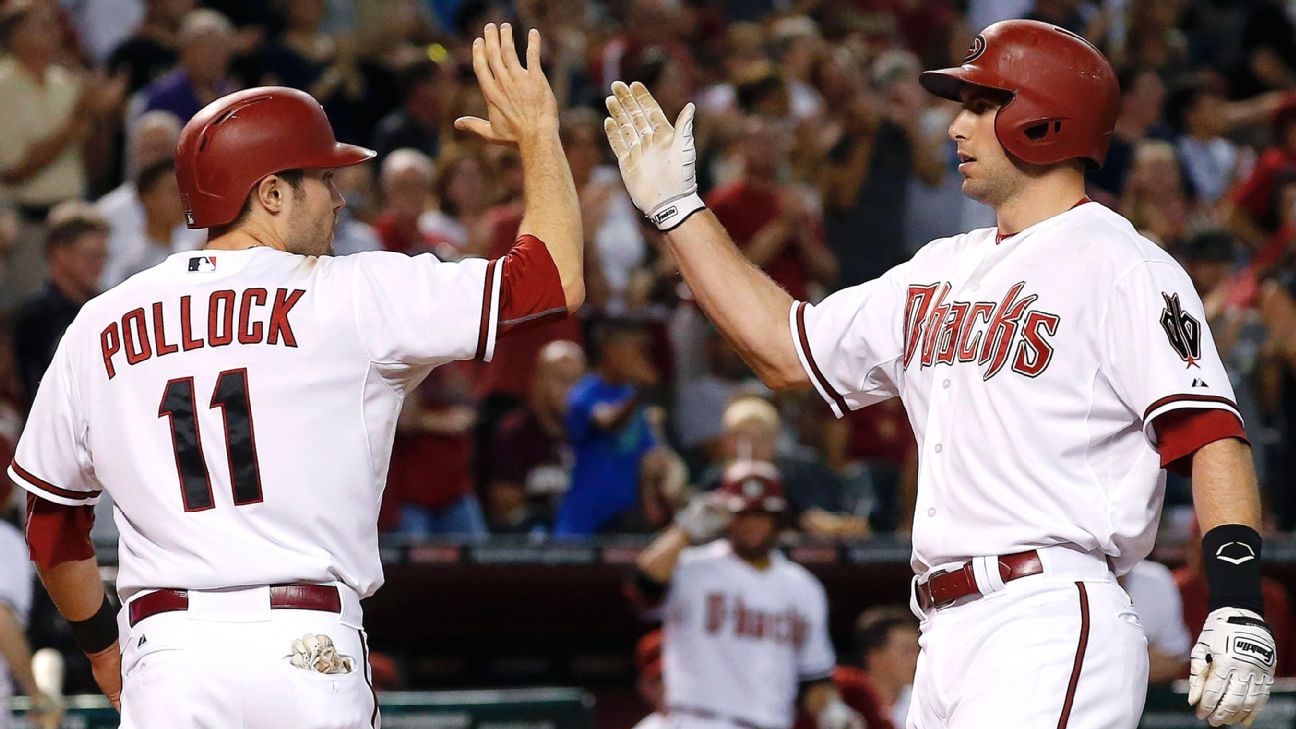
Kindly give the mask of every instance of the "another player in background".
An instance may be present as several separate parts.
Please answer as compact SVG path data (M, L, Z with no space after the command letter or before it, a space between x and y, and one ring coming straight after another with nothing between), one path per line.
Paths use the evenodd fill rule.
M843 703L831 679L835 658L828 632L828 608L822 584L802 566L788 560L774 547L787 506L777 469L767 462L743 461L728 467L721 490L698 496L640 556L627 592L638 605L663 621L663 664L665 675L665 704L671 726L683 729L790 729L798 706L815 718L818 729L858 729L864 726L860 716Z
M583 302L581 226L576 194L558 136L557 103L540 67L540 36L532 30L522 67L508 25L488 25L473 45L473 63L490 118L460 118L457 128L521 150L527 205L516 246L499 259L441 263L433 257L376 252L330 257L333 230L344 201L333 181L334 169L372 159L373 151L338 142L319 102L300 91L275 86L245 90L215 101L185 125L175 166L190 228L210 228L204 251L177 254L88 303L72 323L42 381L9 473L29 494L28 540L41 579L91 661L96 679L131 729L196 727L301 728L378 726L359 601L383 584L375 525L401 402L433 368L450 360L491 359L497 340L525 322L563 316ZM92 506L104 490L111 494L120 531L119 613L105 596L89 534Z
M1014 20L991 25L976 37L961 67L924 73L919 80L928 91L963 104L947 131L957 145L965 195L994 208L998 226L935 241L879 278L835 293L817 305L794 300L743 257L697 195L691 105L673 127L645 87L615 83L604 127L633 200L660 229L703 310L767 384L780 390L814 386L837 414L900 396L914 426L920 457L913 544L913 610L921 619L922 642L908 729L1048 726L1063 729L1132 729L1142 713L1148 672L1147 638L1117 579L1147 555L1154 543L1167 468L1191 475L1211 591L1210 613L1192 655L1189 702L1214 726L1254 721L1271 691L1276 655L1274 636L1263 616L1259 495L1248 441L1198 295L1179 264L1117 214L1085 198L1085 172L1105 160L1121 97L1115 73L1097 48L1068 30L1036 21Z

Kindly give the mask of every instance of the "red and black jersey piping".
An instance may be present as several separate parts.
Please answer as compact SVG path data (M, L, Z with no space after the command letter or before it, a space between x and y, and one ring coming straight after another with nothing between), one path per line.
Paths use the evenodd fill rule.
M54 485L36 476L15 461L11 463L11 468L15 475L32 487L58 497L71 500L88 501L97 498L102 491L98 489L90 491L76 491L62 488Z
M807 362L812 376L822 391L829 396L841 415L845 415L850 409L842 395L836 391L824 375L814 358L809 344L805 321L805 302L796 302L795 323L796 330L795 335Z

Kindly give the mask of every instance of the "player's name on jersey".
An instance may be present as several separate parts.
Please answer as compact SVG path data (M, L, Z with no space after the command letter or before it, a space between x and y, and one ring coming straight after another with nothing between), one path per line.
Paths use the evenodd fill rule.
M188 295L126 311L119 320L108 323L99 334L106 375L111 380L123 364L133 366L157 357L211 347L264 344L295 348L298 344L291 327L290 313L306 292L302 289L277 288L273 293L264 288L250 288L240 291L225 289L213 291L204 302Z

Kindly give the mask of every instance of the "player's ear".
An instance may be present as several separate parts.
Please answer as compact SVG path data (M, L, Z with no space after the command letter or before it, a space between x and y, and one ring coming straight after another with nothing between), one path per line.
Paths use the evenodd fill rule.
M287 181L277 175L271 174L259 181L253 191L258 203L269 212L275 214L281 212L284 204L288 185Z

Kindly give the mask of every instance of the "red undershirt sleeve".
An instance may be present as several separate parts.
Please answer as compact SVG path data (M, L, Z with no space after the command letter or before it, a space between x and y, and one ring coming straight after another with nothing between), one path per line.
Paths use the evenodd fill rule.
M559 272L545 244L533 235L519 236L510 251L499 260L503 267L500 295L498 330L500 336L547 321L567 316L566 300Z
M1226 438L1237 438L1249 444L1242 421L1229 410L1213 408L1209 409L1178 409L1167 412L1157 417L1153 424L1157 436L1162 468L1183 476L1191 476L1192 455L1202 447L1212 442Z
M32 561L42 568L48 569L65 562L89 559L95 555L90 533L94 522L94 506L69 506L55 503L28 493L27 498L27 516L26 537Z

